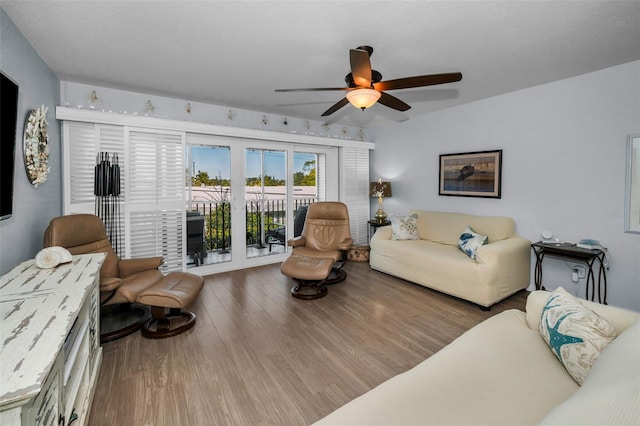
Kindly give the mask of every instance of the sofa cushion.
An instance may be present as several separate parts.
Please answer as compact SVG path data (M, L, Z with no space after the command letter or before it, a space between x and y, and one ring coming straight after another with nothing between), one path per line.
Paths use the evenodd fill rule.
M392 231L391 240L415 240L419 239L417 224L417 214L412 214L408 216L389 215L389 220L391 221Z
M421 239L437 242L443 244L457 245L460 235L464 230L466 226L471 226L476 232L488 236L490 242L494 242L509 238L513 236L515 232L515 223L512 218L496 216L480 216L458 213L425 211L421 210L410 210L410 214L418 214L417 227Z
M401 277L406 280L485 306L489 306L521 289L526 288L529 284L530 244L526 239L522 241L518 250L523 253L511 256L502 252L496 256L500 261L496 261L490 256L485 256L489 261L481 261L484 251L510 242L506 240L482 246L478 252L478 263L472 260L455 245L445 245L425 240L391 241L391 226L378 228L371 241L370 266L376 270Z
M614 329L606 320L584 306L561 287L551 293L542 311L539 330L541 334L553 352L578 384L582 384L593 364L598 358L600 354L615 337L616 333Z
M640 355L640 322L636 321L633 325L616 338L603 352L595 363L580 389L567 400L552 410L543 420L541 424L546 425L574 424L587 425L600 425L611 424L626 425L637 424L640 419L640 366L638 362Z
M486 245L488 242L488 238L486 235L482 235L475 232L471 227L467 226L459 238L458 247L473 260L476 260L477 251L482 245Z

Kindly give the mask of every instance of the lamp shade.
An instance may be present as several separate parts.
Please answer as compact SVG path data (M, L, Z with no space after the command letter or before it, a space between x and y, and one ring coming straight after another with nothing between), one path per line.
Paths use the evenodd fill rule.
M392 197L391 185L390 182L384 182L380 180L375 182L370 182L370 197L377 198L382 197L387 198Z
M349 102L354 106L363 110L370 107L376 103L381 96L381 93L375 90L371 89L356 89L347 92L346 97Z

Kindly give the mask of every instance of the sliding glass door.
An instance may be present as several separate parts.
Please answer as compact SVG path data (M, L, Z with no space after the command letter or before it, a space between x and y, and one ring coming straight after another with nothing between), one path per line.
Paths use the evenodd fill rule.
M201 145L188 145L188 156L191 168L187 188L187 197L188 201L186 217L186 243L187 267L199 266L207 263L211 264L228 262L232 261L232 243L231 236L232 228L231 205L231 151L229 146Z
M304 217L298 214L299 208L324 199L337 199L337 173L333 173L336 177L327 179L327 164L333 164L337 171L337 149L321 147L301 147L264 141L252 141L200 135L189 135L187 139L187 175L185 229L185 262L188 268L199 268L198 272L204 274L281 261L288 255L287 240L296 236L301 232ZM297 217L298 227L294 222Z
M250 148L245 150L245 173L246 227L247 231L246 250L247 258L276 254L285 252L284 239L284 228L286 224L287 184L287 151L277 150Z

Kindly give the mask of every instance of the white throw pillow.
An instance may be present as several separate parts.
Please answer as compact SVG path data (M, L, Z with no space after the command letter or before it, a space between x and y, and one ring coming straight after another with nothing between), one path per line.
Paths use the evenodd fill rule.
M460 236L458 244L459 248L471 258L471 259L476 260L477 250L483 245L488 244L488 238L486 235L482 235L475 232L470 226L466 226L465 230L463 232Z
M558 359L562 362L566 369L576 382L581 385L601 352L616 336L615 329L603 318L584 306L560 286L551 293L542 311L539 330L542 336Z
M419 238L417 224L418 214L413 214L408 216L402 216L392 215L389 217L392 227L392 233L391 240L418 240Z

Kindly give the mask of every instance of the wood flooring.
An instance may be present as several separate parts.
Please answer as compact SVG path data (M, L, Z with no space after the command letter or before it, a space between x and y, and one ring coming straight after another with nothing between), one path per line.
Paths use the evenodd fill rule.
M524 309L527 292L523 291L494 306L490 312L482 311L475 305L369 269L368 263L348 262L345 266L348 276L346 281L329 287L328 296L310 301L294 299L289 292L294 282L281 274L278 264L208 276L202 292L190 309L197 314L197 323L192 330L171 338L159 340L144 339L139 333L103 345L103 361L88 424L93 426L114 425L304 425L314 422L390 378L415 366L479 322L506 309Z

